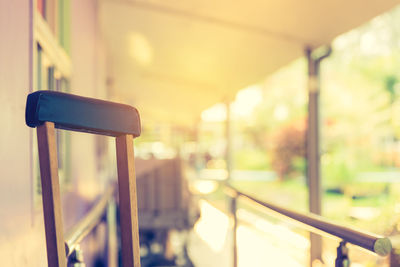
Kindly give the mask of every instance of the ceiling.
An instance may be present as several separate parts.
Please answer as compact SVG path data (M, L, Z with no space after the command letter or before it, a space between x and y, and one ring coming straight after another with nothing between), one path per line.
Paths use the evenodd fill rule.
M259 81L270 73L303 55L305 47L318 47L331 42L333 38L368 21L398 4L399 0L275 0L234 0L100 0L99 14L108 54L109 71L115 96L137 107L141 113L143 120L154 120L189 125L199 119L201 111L217 102L232 98L238 90Z

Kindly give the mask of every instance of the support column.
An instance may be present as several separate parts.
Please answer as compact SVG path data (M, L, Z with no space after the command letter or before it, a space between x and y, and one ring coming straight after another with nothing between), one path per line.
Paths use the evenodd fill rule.
M194 134L196 136L194 136L196 147L194 158L194 167L196 175L196 178L200 178L200 168L201 158L200 151L201 153L200 142L201 128L202 122L200 118L195 125Z
M225 156L226 164L227 177L227 181L230 181L232 173L233 162L232 159L232 139L231 120L231 113L230 109L231 105L231 101L228 100L226 103L226 120L225 131L226 137L225 135L226 141L226 152Z
M319 129L319 97L320 81L319 77L320 63L323 59L330 55L331 51L330 46L322 51L313 51L309 48L306 49L306 53L308 64L308 112L307 135L306 141L307 173L307 179L309 191L309 211L315 214L321 215L321 193L320 170L320 164ZM322 260L322 240L320 236L310 232L310 267L315 260Z

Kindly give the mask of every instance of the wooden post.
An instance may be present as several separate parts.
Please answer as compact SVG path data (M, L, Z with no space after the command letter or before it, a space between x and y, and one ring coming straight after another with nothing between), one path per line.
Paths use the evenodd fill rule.
M61 204L59 184L57 150L55 134L54 123L50 122L46 122L42 125L37 127L37 133L41 180L44 221L45 227L48 267L66 267L66 256L64 239L63 234L63 224L61 210Z
M118 172L119 200L120 212L120 220L122 248L122 257L123 267L140 267L140 247L139 242L138 219L137 203L136 182L134 163L134 158L133 135L124 135L116 137L117 166Z

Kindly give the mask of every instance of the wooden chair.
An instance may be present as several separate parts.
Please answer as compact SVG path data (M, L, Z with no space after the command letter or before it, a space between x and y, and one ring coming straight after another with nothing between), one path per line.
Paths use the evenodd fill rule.
M67 263L64 237L58 174L58 166L55 128L116 137L116 143L118 178L122 252L123 267L140 267L140 255L137 208L136 180L134 166L134 155L133 138L140 136L140 118L136 109L131 106L52 91L38 91L28 95L26 107L26 125L37 129L37 133L41 180L48 267L65 267Z

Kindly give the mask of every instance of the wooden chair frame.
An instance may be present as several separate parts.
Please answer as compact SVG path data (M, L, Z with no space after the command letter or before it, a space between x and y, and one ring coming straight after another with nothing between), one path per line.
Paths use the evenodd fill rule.
M29 117L31 112L32 106L39 106L38 103L31 104L28 96L27 111L27 124L32 127L37 127L37 134L39 158L41 178L43 209L45 227L48 267L67 267L67 261L63 226L61 202L58 172L58 164L55 128L67 129L71 129L71 123L65 127L60 123L58 125L50 121L41 121L39 125L33 125L37 122ZM115 136L116 142L116 148L118 179L120 220L122 251L122 261L124 267L140 267L140 253L138 221L136 182L134 163L134 155L133 134L117 134L112 131L110 135ZM87 128L90 133L109 134L103 129L98 128L96 133L92 128ZM78 102L90 101L90 99L76 97ZM42 114L37 110L35 116L35 120L40 120L36 118ZM115 103L108 102L114 105L112 108L115 111ZM57 97L69 97L65 94ZM105 105L103 100L99 105ZM84 128L78 131L86 131Z

